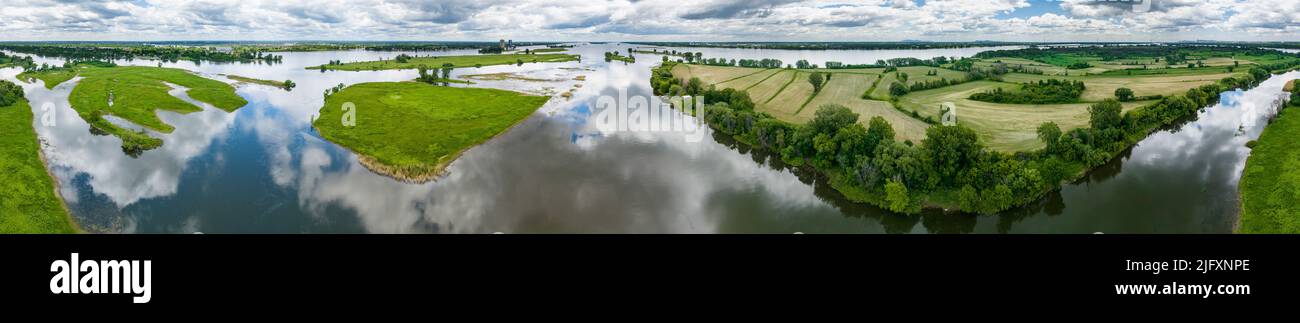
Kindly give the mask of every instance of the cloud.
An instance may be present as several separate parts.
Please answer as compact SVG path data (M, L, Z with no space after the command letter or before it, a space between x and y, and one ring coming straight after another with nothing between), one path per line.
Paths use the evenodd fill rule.
M162 40L181 39L260 40L275 39L476 40L504 38L536 40L798 40L881 41L907 39L961 40L978 39L1009 40L1069 40L1104 35L1113 39L1151 39L1150 34L1172 38L1269 39L1298 40L1295 35L1300 26L1300 0L1153 0L1149 12L1136 12L1127 5L1101 4L1094 0L710 0L695 2L660 0L134 0L5 0L5 10L0 11L0 39L25 40Z

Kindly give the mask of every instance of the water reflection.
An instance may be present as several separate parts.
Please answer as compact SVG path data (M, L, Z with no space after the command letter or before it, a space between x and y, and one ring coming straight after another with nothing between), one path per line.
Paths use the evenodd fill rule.
M818 175L783 165L777 157L747 148L718 133L700 143L687 142L681 133L603 133L587 121L598 95L649 95L649 69L660 60L642 58L631 64L599 60L603 52L625 49L631 45L588 45L569 50L586 58L579 62L457 69L452 75L506 73L550 81L479 81L474 85L548 94L556 97L518 127L467 152L450 166L448 176L431 183L407 184L368 172L349 151L319 138L309 124L323 102L322 90L341 84L414 79L416 71L323 72L303 68L334 60L352 61L394 57L399 53L356 51L284 53L283 65L163 63L233 83L222 74L299 83L294 91L237 82L237 93L250 103L234 113L209 108L192 114L160 113L161 119L177 128L172 134L158 134L166 144L135 158L124 155L115 136L94 136L66 102L73 82L48 90L35 83L24 85L38 117L42 101L56 106L57 127L37 127L66 201L84 227L107 232L341 232L538 233L542 232L679 233L840 233L1095 232L1224 232L1231 229L1236 180L1245 157L1244 142L1258 135L1269 94L1281 87L1278 77L1256 90L1226 94L1223 103L1183 126L1156 134L1119 159L1032 205L997 216L978 216L930 211L920 216L895 215L867 205L846 201ZM750 52L752 56L868 64L881 55L964 56L978 51L966 54L939 50L885 54L878 52ZM136 60L119 64L155 66L157 61ZM0 76L12 80L17 69L1 69ZM572 90L572 98L558 97Z

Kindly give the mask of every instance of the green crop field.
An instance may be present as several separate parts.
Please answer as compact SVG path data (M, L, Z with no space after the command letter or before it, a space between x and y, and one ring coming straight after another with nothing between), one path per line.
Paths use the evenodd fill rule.
M452 64L452 67L458 68L499 65L509 65L521 63L536 63L563 62L579 60L580 55L560 54L537 54L533 55L518 53L514 54L467 55L451 56L424 56L411 58L405 62L398 62L394 59L375 61L353 62L334 65L322 65L309 67L305 69L322 69L348 71L390 70L397 69L416 69L422 65L431 68L440 68L447 64Z
M494 89L445 87L413 82L379 82L352 85L328 97L313 125L325 139L352 150L362 157L362 163L374 171L400 179L419 182L433 179L464 151L497 135L523 120L544 104L550 98ZM355 105L355 125L349 126L344 124L344 103Z
M36 132L33 128L33 113L27 102L20 99L17 103L6 107L0 107L0 120L5 126L0 128L0 191L5 192L0 195L0 233L70 233L76 230L61 200L55 193L55 186L40 157Z

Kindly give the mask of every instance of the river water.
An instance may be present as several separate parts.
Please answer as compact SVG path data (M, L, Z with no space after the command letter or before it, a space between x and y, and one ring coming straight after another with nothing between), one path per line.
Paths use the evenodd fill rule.
M771 156L736 145L732 140L709 133L702 142L690 142L686 134L661 132L606 132L594 126L591 108L599 95L650 95L649 73L660 57L641 54L637 63L603 62L602 52L625 50L633 45L603 44L572 48L584 61L459 69L454 74L514 73L533 80L479 81L479 85L556 96L545 106L514 129L468 151L450 166L448 176L425 184L405 184L367 171L350 152L319 138L308 125L323 103L322 90L340 84L414 79L416 71L324 72L303 69L332 60L352 61L391 58L400 52L351 51L284 53L283 65L163 63L225 81L224 74L274 80L292 79L299 86L291 92L259 85L237 85L237 92L251 103L232 114L215 109L184 115L163 111L159 117L177 129L171 134L157 134L166 144L134 158L121 153L118 138L92 135L66 101L75 79L48 91L41 84L23 84L38 120L34 121L66 203L82 227L95 232L147 233L236 232L273 233L795 233L929 233L1004 232L1025 233L1230 232L1236 217L1236 183L1248 152L1243 144L1260 133L1284 80L1300 77L1296 72L1273 78L1254 90L1225 92L1220 103L1201 112L1196 119L1155 134L1103 168L1028 207L993 216L929 213L918 216L895 215L874 207L848 202L813 174L788 169ZM968 56L981 49L882 51L791 51L700 48L678 49L705 52L705 57L805 59L820 64L829 59L858 64L896 57ZM13 81L18 69L0 69L0 77ZM157 61L137 60L118 64L156 66ZM39 120L48 115L55 123L48 127ZM61 64L61 60L40 58L38 62ZM573 89L572 99L557 95Z

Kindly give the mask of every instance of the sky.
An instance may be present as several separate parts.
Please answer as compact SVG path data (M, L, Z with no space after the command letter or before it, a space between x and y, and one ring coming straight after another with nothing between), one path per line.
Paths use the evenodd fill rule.
M1300 41L1300 0L1149 0L1147 5L1103 3L1098 0L856 0L832 1L770 0L241 0L0 0L0 40L398 40L421 41L489 41L502 38L523 41L886 41L914 40L937 41L1170 41L1203 40Z

